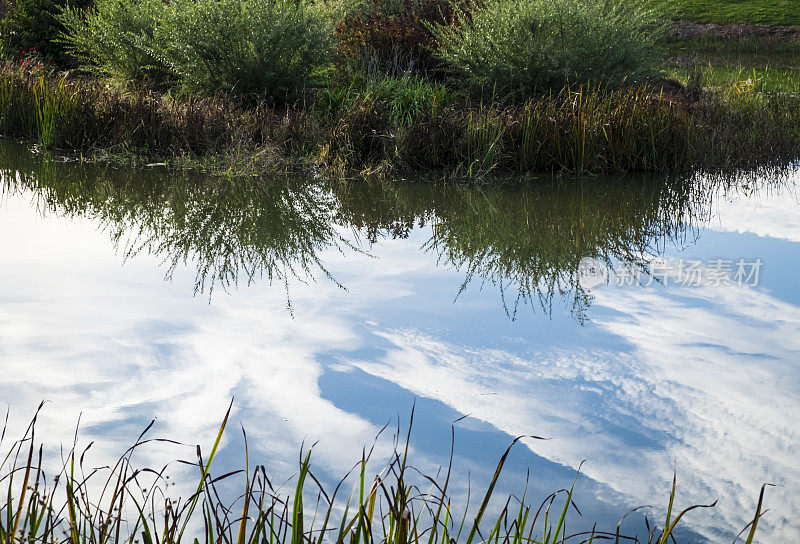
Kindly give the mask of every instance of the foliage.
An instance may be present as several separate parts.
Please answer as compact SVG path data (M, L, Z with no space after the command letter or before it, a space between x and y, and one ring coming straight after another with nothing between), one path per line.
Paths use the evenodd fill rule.
M167 3L160 0L98 0L86 18L76 9L67 9L62 18L67 29L65 39L73 53L98 74L136 83L149 82L163 88L174 88L207 96L222 92L252 102L260 99L281 102L293 97L309 83L311 77L324 65L327 55L329 30L321 13L307 1L281 0L177 0Z
M221 91L253 100L265 98L279 103L292 98L305 87L323 66L327 58L329 29L319 11L307 0L177 0L170 3L165 24L159 28L157 42L166 44L162 54L184 90L208 95Z
M452 3L448 0L368 0L346 3L345 11L335 30L337 42L337 62L340 69L354 64L370 71L396 76L407 72L419 74L429 73L438 68L439 64L434 54L436 43L430 26L434 24L443 24L449 21L453 12Z
M435 27L436 38L441 42L440 56L470 87L513 92L520 91L526 95L551 88L559 89L568 83L601 82L613 87L642 81L657 73L659 24L658 13L644 7L636 0L488 0L482 9L466 12L462 9L456 10L456 24Z
M73 61L57 38L64 28L57 18L67 4L67 0L0 0L4 5L0 11L3 15L0 24L0 55L5 58L17 60L35 49L46 63L54 63L61 67L72 67ZM88 0L77 0L70 3L77 11L87 6Z
M99 76L111 78L125 83L129 82L165 85L171 78L171 71L158 53L162 47L156 41L156 27L164 20L168 6L161 0L95 0L90 10L86 13L71 6L64 10L60 18L66 29L62 38L68 51L87 69Z

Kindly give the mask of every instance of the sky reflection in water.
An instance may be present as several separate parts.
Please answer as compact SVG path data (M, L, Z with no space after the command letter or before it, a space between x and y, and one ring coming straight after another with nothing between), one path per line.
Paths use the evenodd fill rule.
M783 485L768 491L769 512L763 527L767 542L786 542L799 532L800 472L800 292L795 281L800 266L797 173L725 180L594 180L484 189L393 184L327 185L298 180L239 185L223 180L182 179L47 163L4 148L0 259L0 395L12 406L12 433L41 399L49 399L39 430L52 445L69 440L80 412L85 440L96 440L96 459L115 457L154 416L158 434L190 443L211 439L231 398L253 446L277 475L293 474L300 443L317 440L315 465L332 479L346 472L388 419L406 416L416 396L418 413L413 443L418 467L432 472L447 459L450 423L468 414L456 427L457 470L485 482L513 435L536 434L553 440L528 442L513 454L503 485L519 491L526 467L532 466L536 497L568 485L581 461L585 460L578 498L586 519L616 520L630 508L655 501L658 517L675 466L682 504L719 502L714 510L694 513L692 527L714 541L746 525L763 481ZM585 256L618 265L643 254L671 259L760 258L765 264L758 287L655 285L645 288L601 284L584 291L578 281L578 265ZM233 466L241 462L234 432L224 458ZM176 451L142 453L142 463L158 463ZM391 443L387 435L378 442L378 454L388 454Z

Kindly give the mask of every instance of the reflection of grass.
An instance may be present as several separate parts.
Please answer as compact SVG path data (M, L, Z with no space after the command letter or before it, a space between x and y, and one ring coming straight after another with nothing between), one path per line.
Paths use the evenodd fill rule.
M409 456L410 428L403 445L396 438L396 448L387 463L374 477L366 472L372 452L364 454L336 488L326 490L311 470L311 450L301 452L293 493L274 488L263 465L251 466L245 438L244 469L218 476L211 471L230 413L230 408L206 457L196 446L199 477L195 493L185 499L173 496L166 469L135 468L131 457L152 440L144 438L146 432L110 467L91 469L75 446L61 457L61 469L54 478L48 478L43 467L43 451L35 439L35 417L22 440L13 444L0 465L0 481L8 489L0 504L0 541L4 544L24 543L105 544L179 544L183 542L210 544L369 544L562 544L566 541L633 541L619 532L621 523L610 531L594 528L590 532L568 535L567 524L575 507L575 480L568 489L553 492L540 503L530 502L526 484L521 495L510 495L500 503L492 497L509 453L519 438L503 453L492 479L478 496L483 498L471 510L468 503L460 516L447 493L457 475L452 474L452 452L449 465L430 477L416 471ZM648 544L675 542L674 531L682 516L700 505L678 511L674 506L676 486L673 480L663 527L648 528ZM747 528L747 544L752 543L761 512L763 489L754 518ZM231 500L219 488L238 477L241 487ZM500 505L500 514L491 515L491 505ZM190 523L195 523L200 534L194 535ZM345 487L354 484L349 499Z
M564 302L575 317L582 320L591 298L579 283L579 266L583 258L628 262L659 253L666 243L680 243L705 216L717 181L696 177L539 180L534 183L478 186L433 183L326 182L300 178L248 179L231 180L190 175L180 176L152 170L138 171L61 164L5 144L0 147L1 192L29 191L48 211L96 220L128 257L144 251L162 259L170 273L178 266L196 267L197 291L263 280L287 284L294 279L304 280L319 274L332 279L322 260L322 252L331 249L362 251L342 231L355 231L358 238L407 237L413 228L430 227L430 236L423 248L437 256L439 264L457 269L463 274L462 292L473 282L491 284L500 291L504 308L512 318L521 306L540 307L550 313L554 302Z

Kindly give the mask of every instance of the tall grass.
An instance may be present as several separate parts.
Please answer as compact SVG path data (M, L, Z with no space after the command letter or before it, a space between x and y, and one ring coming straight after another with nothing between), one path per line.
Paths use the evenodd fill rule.
M99 84L95 81L35 74L8 65L0 66L0 134L8 137L37 139L52 147L106 156L108 151L124 156L138 157L146 163L161 159L186 164L198 162L218 172L284 171L293 167L291 157L295 153L301 155L320 139L312 113L296 109L279 110L266 102L250 109L223 98L176 100L144 88L131 92Z
M554 171L589 173L628 172L677 172L695 169L725 169L785 164L800 156L800 95L762 93L752 85L731 86L714 93L700 93L694 100L645 86L608 91L593 85L577 85L515 103L498 101L472 102L443 86L414 77L378 79L340 91L330 89L308 98L304 105L277 108L266 101L249 108L224 98L179 100L144 88L132 94L86 81L41 76L6 66L0 69L0 135L37 138L54 147L89 150L98 148L171 159L183 164L204 163L219 171L249 173L290 169L313 163L332 176L348 176L360 172L384 175L432 169L452 176L479 177L488 173Z
M786 95L765 95L750 87L734 88L723 94L709 95L694 103L646 87L622 88L608 93L595 86L582 85L534 97L521 104L468 103L442 109L402 130L392 124L384 105L379 102L358 105L342 117L326 151L325 158L328 164L339 162L346 169L372 170L381 165L393 172L414 168L442 169L472 178L491 172L563 171L591 173L644 171L653 172L671 172L710 168L731 168L790 162L800 154L800 98ZM371 151L367 154L350 152L367 146Z
M312 470L310 449L301 452L294 492L288 495L275 490L264 466L251 467L245 439L244 468L218 476L211 472L231 413L229 409L207 454L198 446L195 464L199 479L194 492L185 498L173 498L167 488L167 470L134 466L133 454L156 440L146 437L152 423L112 466L96 470L85 465L85 453L74 446L62 456L61 468L53 479L46 475L44 450L36 438L36 417L29 426L23 438L11 446L2 460L0 482L7 488L0 506L0 540L1 544L28 543L101 544L178 544L185 542L212 544L324 544L449 544L555 544L570 541L589 543L598 541L663 543L674 542L677 524L699 504L677 512L674 506L677 492L675 478L669 493L665 525L652 527L643 541L620 534L620 528L568 534L567 519L575 509L575 484L551 494L540 503L530 502L525 485L522 494L506 497L498 514L489 514L499 480L510 451L523 436L514 440L499 460L495 472L478 497L477 507L458 512L448 493L454 479L451 450L450 464L437 475L416 477L409 454L411 423L404 441L397 435L394 452L384 467L372 477L367 471L372 451L365 451L350 471L333 489L325 489ZM226 500L220 486L236 477L242 484L234 499ZM745 542L752 544L762 507L763 492ZM355 480L352 492L347 496L351 473ZM315 498L310 509L305 498ZM144 489L143 479L151 483Z

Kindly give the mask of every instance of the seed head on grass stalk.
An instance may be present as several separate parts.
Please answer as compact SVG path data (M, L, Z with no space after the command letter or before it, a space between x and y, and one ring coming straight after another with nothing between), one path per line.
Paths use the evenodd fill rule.
M246 432L244 469L213 477L211 470L232 410L230 405L206 459L199 450L196 465L201 475L195 492L184 502L170 500L158 485L166 480L165 467L158 471L132 467L131 453L148 443L170 440L144 438L152 423L111 468L85 470L85 458L91 445L78 454L77 441L67 454L53 487L46 491L42 449L35 441L35 416L21 441L14 444L3 460L0 482L8 485L7 500L0 510L0 544L61 542L65 544L181 544L196 514L201 514L202 538L193 538L194 544L424 544L560 544L570 540L589 542L597 540L634 541L620 534L621 521L614 532L603 532L595 527L584 533L569 533L567 527L571 511L579 512L574 500L578 474L570 487L548 495L532 517L528 496L528 477L520 500L509 494L496 517L487 518L503 468L513 447L524 437L516 438L502 454L476 512L469 514L469 498L457 528L447 490L451 480L455 432L451 428L451 451L444 482L430 475L421 478L432 485L426 492L410 477L415 470L410 463L411 423L402 445L398 433L389 463L372 479L367 471L375 446L362 452L361 458L329 495L311 470L311 448L301 453L293 496L284 496L272 486L262 465L251 472ZM692 510L713 505L694 505L673 516L677 485L674 477L664 527L648 529L649 544L667 544L675 539L675 526ZM217 484L244 472L244 491L231 502L226 501ZM764 491L762 487L755 516L742 533L749 530L746 544L753 544L762 509ZM336 499L339 490L352 473L358 473L351 497L342 505ZM319 488L313 513L306 508L305 495L311 482ZM104 469L108 479L100 484L100 494L93 494L90 481ZM339 530L334 540L325 540L335 516L340 516ZM562 495L565 503L551 516L551 508ZM58 482L63 482L64 492L56 502ZM136 510L132 518L126 517L128 503ZM315 524L319 513L324 522L319 530ZM141 481L147 475L153 479L149 485Z

